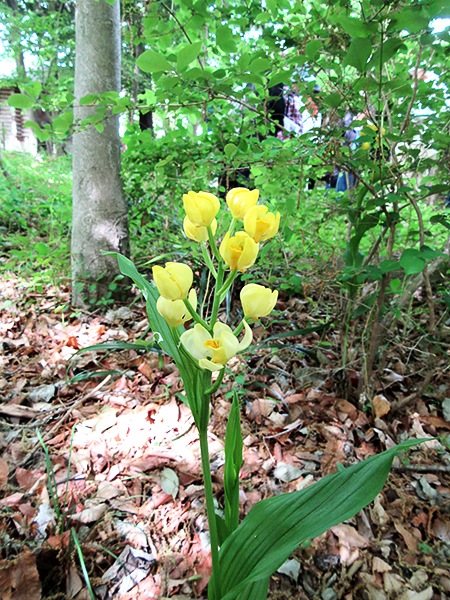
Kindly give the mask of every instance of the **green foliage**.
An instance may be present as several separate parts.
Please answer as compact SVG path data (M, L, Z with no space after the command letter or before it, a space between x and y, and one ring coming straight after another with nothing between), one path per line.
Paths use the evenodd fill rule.
M68 275L70 267L71 180L69 159L65 157L42 159L37 160L26 154L4 154L5 167L10 174L10 178L0 177L0 195L2 199L0 219L0 249L2 258L0 268L28 279L30 287L40 286L44 283L53 282Z
M277 570L294 550L303 543L323 533L332 526L350 518L374 499L381 490L389 473L394 457L400 452L421 442L417 440L410 440L380 454L367 459L323 478L318 482L301 491L283 494L258 502L244 519L240 525L224 542L219 553L222 587L221 600L241 599L241 592L253 584L265 585L268 576ZM209 588L209 599L217 600L212 592L214 588L214 573Z

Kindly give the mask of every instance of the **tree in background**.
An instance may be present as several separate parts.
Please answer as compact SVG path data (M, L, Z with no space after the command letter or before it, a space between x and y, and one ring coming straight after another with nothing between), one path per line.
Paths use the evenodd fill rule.
M111 284L119 273L116 260L102 253L104 251L116 251L129 255L129 236L127 210L120 173L120 141L117 116L110 114L105 107L102 122L83 127L73 137L73 213L72 236L72 280L73 284L72 301L74 306L82 306L91 300L95 301L106 296ZM91 116L96 116L95 98L99 95L111 93L113 97L118 96L120 91L120 5L118 0L112 6L104 0L81 0L77 3L76 18L75 101L74 116L76 124L83 122L87 125Z

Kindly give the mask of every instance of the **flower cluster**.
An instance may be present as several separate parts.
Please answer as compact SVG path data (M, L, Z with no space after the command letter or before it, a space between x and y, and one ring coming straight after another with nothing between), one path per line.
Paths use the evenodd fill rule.
M190 191L182 197L186 216L183 223L184 232L188 238L203 245L205 259L216 281L213 306L209 322L204 321L196 312L197 296L192 286L194 273L187 264L169 262L163 267L153 266L153 278L160 294L157 304L157 310L173 330L191 319L195 320L194 326L180 335L179 341L200 368L215 371L223 369L228 361L251 344L252 332L247 321L269 315L277 302L278 292L257 284L244 285L240 295L245 318L235 331L217 319L218 308L235 278L238 271L242 273L253 265L257 257L260 243L274 237L278 233L280 214L272 214L266 206L258 205L259 191L236 187L228 192L226 201L232 216L231 224L218 248L214 238L218 226L216 217L220 209L220 200L211 193ZM207 241L218 264L217 271L206 248ZM234 232L239 221L243 223L244 231ZM232 271L223 282L225 266ZM239 342L238 335L244 329L243 339Z

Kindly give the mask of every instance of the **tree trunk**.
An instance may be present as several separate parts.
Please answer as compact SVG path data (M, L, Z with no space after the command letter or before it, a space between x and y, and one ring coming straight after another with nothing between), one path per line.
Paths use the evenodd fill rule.
M127 210L120 173L120 154L121 146L118 127L118 117L107 114L103 122L104 128L101 133L91 125L75 134L73 140L73 215L72 238L72 302L74 306L81 307L107 297L109 285L119 273L117 260L113 257L103 255L101 251L115 251L129 255L129 236ZM76 124L95 112L95 106L80 106L80 99L89 94L102 94L109 91L120 91L120 5L118 0L111 6L104 0L78 0L76 13L75 107L74 114Z

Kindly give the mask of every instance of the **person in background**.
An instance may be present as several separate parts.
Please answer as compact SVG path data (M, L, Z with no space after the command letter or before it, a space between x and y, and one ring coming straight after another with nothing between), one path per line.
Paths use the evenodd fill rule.
M322 123L322 115L319 111L318 101L314 96L317 96L321 91L320 85L316 84L312 90L313 96L309 96L304 106L302 114L302 128L303 134L307 133L313 129L320 128Z

